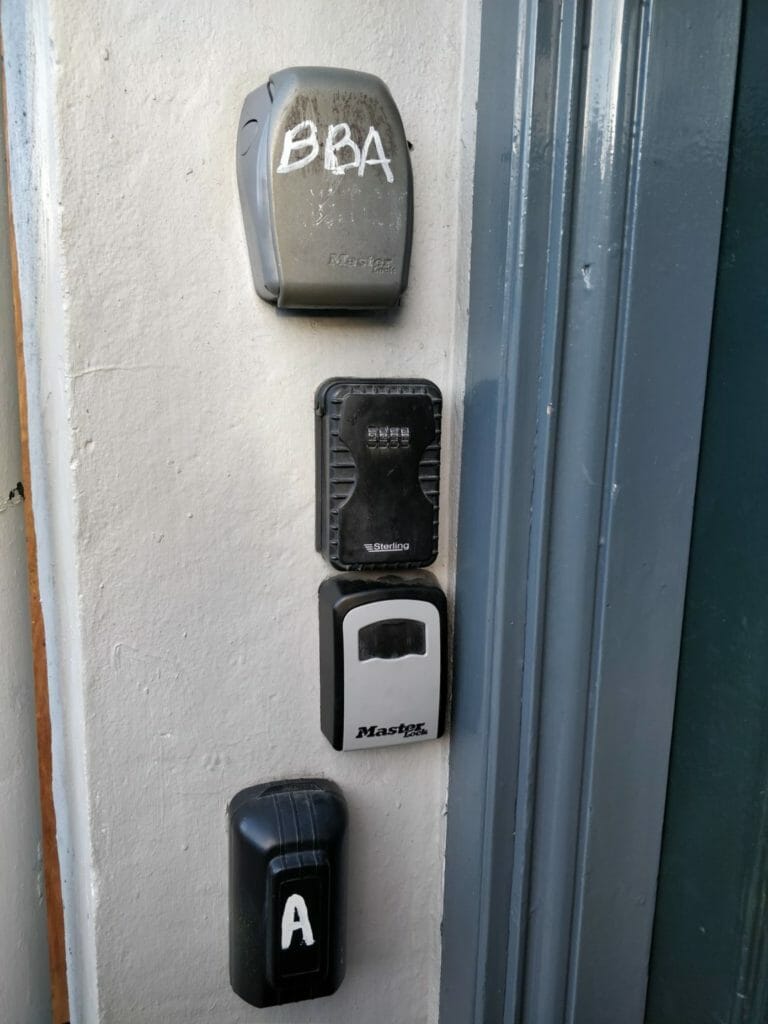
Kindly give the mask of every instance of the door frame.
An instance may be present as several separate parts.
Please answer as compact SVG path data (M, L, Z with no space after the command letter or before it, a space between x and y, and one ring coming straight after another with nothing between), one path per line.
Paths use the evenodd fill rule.
M468 354L458 542L454 670L440 1017L442 1024L642 1024L653 916L737 57L740 13L739 0L712 0L704 18L697 0L483 0Z

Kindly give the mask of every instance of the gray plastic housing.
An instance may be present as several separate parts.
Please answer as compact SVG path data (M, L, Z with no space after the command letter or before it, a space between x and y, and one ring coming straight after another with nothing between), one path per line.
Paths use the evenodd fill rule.
M351 310L384 309L397 305L407 285L411 246L413 210L412 175L408 146L399 112L386 85L376 76L351 70L317 67L296 67L274 73L266 84L247 95L240 117L237 142L237 175L247 243L256 291L260 297L285 309Z

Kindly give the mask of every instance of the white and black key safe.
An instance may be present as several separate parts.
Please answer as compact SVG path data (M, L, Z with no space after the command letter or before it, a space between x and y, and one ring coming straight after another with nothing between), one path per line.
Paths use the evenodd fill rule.
M370 579L348 573L325 580L319 588L321 706L321 731L337 750L349 750L436 739L443 733L447 684L446 659L446 598L433 576L427 572L408 579L391 576Z

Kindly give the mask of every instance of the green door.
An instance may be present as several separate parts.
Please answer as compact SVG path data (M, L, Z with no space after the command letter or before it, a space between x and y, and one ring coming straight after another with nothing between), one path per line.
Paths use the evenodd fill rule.
M668 795L647 1002L646 1024L766 1024L768 1012L768 2L747 0L745 7L706 402L683 633Z

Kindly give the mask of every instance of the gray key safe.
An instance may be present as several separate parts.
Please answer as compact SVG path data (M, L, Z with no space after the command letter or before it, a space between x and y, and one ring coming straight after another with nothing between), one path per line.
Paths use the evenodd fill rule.
M257 295L281 308L374 310L396 306L407 285L411 248L413 203L411 162L401 118L389 90L377 76L351 70L325 67L293 67L272 74L269 81L246 97L240 117L237 141L237 173L246 237Z

